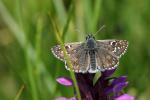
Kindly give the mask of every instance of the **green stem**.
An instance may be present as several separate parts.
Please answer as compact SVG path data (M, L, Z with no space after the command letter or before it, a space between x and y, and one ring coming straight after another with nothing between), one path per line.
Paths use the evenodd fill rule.
M15 100L19 100L19 98L25 86L23 84L17 93L14 99Z
M29 47L25 50L26 56L26 61L27 67L28 77L31 89L32 97L33 100L38 100L38 95L36 85L34 78L33 69L33 67L31 63L31 60L29 58L30 56L29 49L30 51L29 46L26 47Z
M56 31L56 36L57 40L60 44L62 51L63 49L64 56L66 60L67 64L70 68L71 70L73 67L69 58L67 54L66 50L64 46L64 44L61 38L60 33L56 24L55 22L54 24L54 20L53 22L52 18L50 14L50 19L52 23L52 27L54 28L54 31ZM79 89L76 78L74 72L70 70L70 74L74 84L76 93L77 93L77 99L80 100L81 100L81 97Z

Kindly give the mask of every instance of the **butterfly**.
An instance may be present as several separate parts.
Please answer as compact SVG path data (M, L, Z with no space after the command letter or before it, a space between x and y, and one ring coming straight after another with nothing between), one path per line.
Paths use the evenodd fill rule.
M128 41L126 40L95 40L95 37L91 34L89 35L87 35L85 42L80 42L68 43L64 44L64 46L66 50L68 57L69 58L71 63L73 67L73 68L69 69L71 68L67 66L66 60L64 56L63 50L62 50L60 45L57 45L52 48L51 47L52 52L56 58L57 58L65 62L65 66L67 70L72 70L77 73L95 73L99 71L111 70L116 68L119 64L119 60L124 53L126 52L128 45Z

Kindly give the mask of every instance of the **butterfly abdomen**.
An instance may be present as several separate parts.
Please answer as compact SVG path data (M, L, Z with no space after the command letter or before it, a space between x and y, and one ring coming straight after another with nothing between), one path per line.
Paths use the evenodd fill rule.
M89 51L90 58L91 68L93 70L97 69L96 68L96 65L95 52L96 51L93 50Z

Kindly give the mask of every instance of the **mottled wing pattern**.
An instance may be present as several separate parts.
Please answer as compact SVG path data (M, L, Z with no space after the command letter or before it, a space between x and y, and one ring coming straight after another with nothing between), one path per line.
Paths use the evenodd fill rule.
M55 57L65 62L65 58L64 55L63 50L62 50L60 45L57 45L53 47L52 46L51 50ZM79 42L75 42L77 43L66 43L64 47L65 47L66 50L68 55L74 53L76 50L77 49L80 47L81 43Z
M97 43L97 47L104 48L105 50L113 52L116 56L120 58L126 51L128 46L128 41L126 40L97 40L96 43Z
M128 42L125 40L99 40L95 42L98 44L97 45L96 58L98 69L100 69L102 71L109 70L113 69L117 67L119 63L119 58L125 53L128 46Z
M113 53L102 48L98 48L100 49L96 50L95 55L96 53L96 63L98 70L102 71L115 69L118 65L119 63L119 58L113 54Z
M65 49L66 47L67 54L70 60L73 67L73 71L78 72L87 72L90 61L89 62L89 57L88 53L84 50L84 43L77 42L75 43L69 43L65 44ZM63 51L60 46L61 45L57 45L55 46L51 49L53 54L55 55L55 57L65 62L66 69L70 70L71 69L67 66Z
M74 57L70 56L70 59L72 63L73 67L73 71L77 72L81 72L84 73L88 71L90 63L90 58L88 53L83 49L82 50L78 50ZM70 70L67 66L65 67Z

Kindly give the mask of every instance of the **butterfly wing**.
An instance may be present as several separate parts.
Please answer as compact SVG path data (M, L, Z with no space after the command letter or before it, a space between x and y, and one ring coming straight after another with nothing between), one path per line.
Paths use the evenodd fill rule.
M128 46L128 42L125 40L99 40L95 42L98 44L97 45L97 49L98 48L96 52L96 58L98 69L102 71L109 70L113 69L117 67L119 63L119 58L125 53Z
M90 63L90 58L88 52L83 49L80 50L79 50L74 54L72 53L70 57L70 60L73 66L73 71L77 72L81 72L84 73L88 71ZM66 68L70 70L71 69L67 67L67 66L66 64Z
M119 62L119 58L112 53L102 48L100 48L96 51L95 56L96 54L96 62L97 68L101 71L109 70L114 69L118 66Z
M113 52L116 56L120 58L126 51L128 46L128 41L126 40L97 40L96 43L97 43L97 47L100 48L104 48L105 50Z
M117 67L119 63L119 59L125 52L128 46L128 42L125 40L100 40L96 41L96 49L95 53L96 59L96 65L100 71L110 70L115 68ZM65 44L65 49L66 47L67 54L71 62L73 67L73 71L77 72L81 72L84 73L88 71L89 71L90 67L90 59L89 54L85 49L85 43L82 43L79 42L75 43L69 43ZM60 46L61 45L56 45L58 46L54 46L52 49L53 54L59 59L65 62L65 65L68 70L70 70L67 65L66 62L63 51Z
M67 54L69 55L73 53L73 54L77 52L74 52L79 48L80 48L81 43L79 42L75 42L77 43L66 43L64 47L65 47ZM53 47L52 46L51 50L55 57L63 61L65 61L65 59L64 55L63 50L62 50L60 45L57 45Z
M84 50L84 45L86 44L78 42L77 42L75 43L69 43L65 44L66 51L70 61L71 61L71 63L73 67L73 71L78 72L87 72L89 65L90 61L89 60L89 56L87 52L87 51ZM51 49L53 54L55 55L55 57L65 62L66 69L70 70L71 69L67 66L63 51L60 46L61 45L57 45L55 46Z

